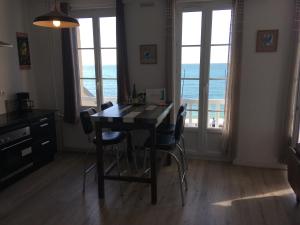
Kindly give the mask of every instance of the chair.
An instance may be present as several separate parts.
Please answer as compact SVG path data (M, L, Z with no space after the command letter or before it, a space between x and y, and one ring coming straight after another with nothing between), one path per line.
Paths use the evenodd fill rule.
M156 150L170 155L170 156L174 158L177 164L178 173L180 189L182 204L183 207L184 205L184 196L182 184L185 183L185 190L189 189L188 188L186 175L185 156L184 152L182 148L179 144L184 127L184 120L186 112L187 111L182 111L177 118L174 132L171 134L157 134L156 139L156 147L155 145ZM150 138L146 141L145 146L148 151L149 150L151 142ZM175 153L179 153L179 157L175 155L177 154Z
M104 110L113 106L113 104L110 100L109 102L103 103L101 106L101 110L104 111Z
M106 131L102 132L102 145L105 146L112 146L112 151L115 151L116 157L117 168L120 176L119 154L119 150L117 146L119 144L126 138L126 136L124 132L111 131ZM94 128L93 124L91 120L91 115L96 113L97 112L94 108L90 108L80 112L80 116L81 122L84 132L87 136L90 143L92 142L96 145L96 137L93 137ZM94 163L88 167L85 166L84 172L83 175L83 192L85 191L86 175L96 167L96 163ZM89 153L87 149L86 154L87 157Z
M178 117L183 113L181 112L186 112L182 115L184 115L183 122L183 128L182 133L180 138L180 142L178 144L182 147L184 154L186 153L185 142L184 135L183 130L184 132L184 126L186 117L186 113L187 105L186 103L182 105L181 105L178 110L176 118L177 121ZM157 128L157 133L162 134L171 134L175 132L175 124L163 124ZM186 169L188 169L186 163Z

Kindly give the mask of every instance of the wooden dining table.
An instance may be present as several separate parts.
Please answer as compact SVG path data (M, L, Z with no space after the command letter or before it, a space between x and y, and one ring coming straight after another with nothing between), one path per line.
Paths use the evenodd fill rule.
M151 203L156 205L157 199L157 176L156 153L155 149L156 139L156 129L161 123L169 120L171 111L173 107L173 103L162 105L125 105L117 104L103 111L101 111L91 116L95 125L96 135L97 163L98 181L98 195L100 199L104 199L105 195L105 180L115 180L131 182L147 183L151 185ZM104 164L104 152L102 142L102 131L104 128L108 128L119 131L124 130L126 131L143 129L149 131L151 141L150 156L150 176L146 177L110 175L105 173Z

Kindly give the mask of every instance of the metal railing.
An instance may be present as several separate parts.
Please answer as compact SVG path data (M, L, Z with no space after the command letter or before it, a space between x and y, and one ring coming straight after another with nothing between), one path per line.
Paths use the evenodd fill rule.
M219 128L223 127L224 121L224 108L225 100L223 99L209 99L209 103L208 112L209 113L207 121L207 127L212 128ZM198 127L198 108L199 100L197 99L182 99L181 103L186 103L187 105L187 114L185 122L185 126L188 127ZM97 102L96 97L90 96L83 96L81 97L82 105L85 106L97 106ZM118 102L117 101L117 97L104 97L104 101L102 102L106 102L110 101L114 103Z
M214 128L219 128L223 127L224 121L224 108L225 100L223 99L209 99L209 103L208 112L209 113L207 121L207 127ZM187 105L187 114L185 122L185 126L188 127L197 127L198 125L198 108L199 100L197 99L182 99L181 103L186 103Z

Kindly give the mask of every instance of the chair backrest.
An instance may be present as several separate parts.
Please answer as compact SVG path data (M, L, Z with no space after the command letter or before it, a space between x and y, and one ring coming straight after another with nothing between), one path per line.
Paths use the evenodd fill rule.
M101 104L101 109L102 111L113 106L113 103L111 101Z
M177 118L178 118L180 114L184 111L186 111L187 105L185 102L184 104L182 104L178 110L177 115L176 119Z
M175 129L174 135L176 142L179 142L184 129L184 120L186 115L186 111L185 110L180 114L179 115L176 120Z
M89 134L93 132L94 129L93 124L91 120L91 115L95 114L96 113L97 113L96 109L92 108L89 108L80 112L80 118L83 129L85 134L89 135Z

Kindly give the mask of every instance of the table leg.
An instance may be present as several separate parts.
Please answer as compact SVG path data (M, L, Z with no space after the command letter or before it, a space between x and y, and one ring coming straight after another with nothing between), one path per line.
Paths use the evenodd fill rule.
M98 183L98 197L101 199L103 199L105 194L104 185L104 163L103 154L102 135L102 128L100 124L96 122L96 141L97 159L97 165Z
M157 202L157 183L156 158L156 152L155 148L156 140L156 129L155 127L150 131L151 143L150 155L151 173L151 202L152 204L156 204Z
M132 153L133 149L132 142L132 137L130 131L128 131L127 134L127 154L129 162L132 163L133 161L133 151Z

